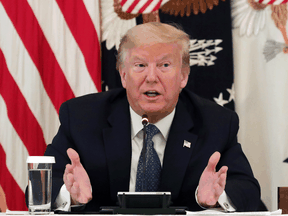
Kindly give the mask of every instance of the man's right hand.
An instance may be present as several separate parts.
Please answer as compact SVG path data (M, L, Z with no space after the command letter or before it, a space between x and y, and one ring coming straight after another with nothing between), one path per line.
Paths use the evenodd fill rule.
M63 179L67 189L70 193L71 199L71 203L72 205L85 204L89 202L92 198L92 189L89 177L86 171L82 165L78 154L74 149L70 148L67 151L68 156L71 160L71 164L67 164L66 167L63 177Z

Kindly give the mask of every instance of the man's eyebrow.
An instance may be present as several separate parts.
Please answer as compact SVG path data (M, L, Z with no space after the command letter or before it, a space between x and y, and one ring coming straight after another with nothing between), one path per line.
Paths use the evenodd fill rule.
M174 54L170 53L168 54L167 54L160 58L160 60L164 60L170 58L172 58Z
M130 59L133 61L137 60L144 61L145 61L145 58L135 55Z
M173 57L174 55L173 53L169 53L167 54L163 54L163 56L160 56L158 59L157 57L157 61L162 61ZM146 61L146 59L147 58L143 57L137 55L133 55L135 56L132 56L131 61L139 60L142 61Z

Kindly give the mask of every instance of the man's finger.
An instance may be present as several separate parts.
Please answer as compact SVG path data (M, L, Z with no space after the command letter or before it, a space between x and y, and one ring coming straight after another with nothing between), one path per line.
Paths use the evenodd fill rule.
M73 174L73 166L71 164L67 164L65 170L64 169L63 179L64 183L66 179L68 174Z
M80 159L78 154L74 149L70 148L67 150L67 154L71 161L71 163L73 167L79 165L80 163Z
M67 164L64 172L64 175L67 175L69 173L73 173L73 168L74 168L71 164Z
M221 194L222 194L224 190L219 184L216 190L215 188L215 193L214 194L215 200L218 200Z
M220 159L220 153L216 151L216 152L213 153L209 159L206 169L208 170L206 171L211 171L211 172L215 171L216 167L216 166L218 163Z
M71 193L70 191L71 195L72 195L72 194L77 196L80 192L79 185L77 182L74 182L72 187L71 188Z
M228 169L228 167L226 166L222 166L220 170L218 172L218 176L222 175L223 173L227 173Z
M218 183L220 186L221 187L224 189L225 189L226 182L227 172L226 173L222 173L219 178L219 182Z
M79 184L76 182L74 182L72 188L71 186L70 194L73 200L77 202L79 201L77 200L80 193L80 191Z
M70 191L72 186L73 186L74 180L74 178L72 174L70 173L64 177L64 184L65 184L68 191Z

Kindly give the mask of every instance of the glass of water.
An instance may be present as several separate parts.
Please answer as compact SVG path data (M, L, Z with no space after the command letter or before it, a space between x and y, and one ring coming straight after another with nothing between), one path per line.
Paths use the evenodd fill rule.
M52 182L52 164L55 163L55 158L48 156L29 156L26 161L28 165L28 194L29 214L49 214L51 210L51 204Z

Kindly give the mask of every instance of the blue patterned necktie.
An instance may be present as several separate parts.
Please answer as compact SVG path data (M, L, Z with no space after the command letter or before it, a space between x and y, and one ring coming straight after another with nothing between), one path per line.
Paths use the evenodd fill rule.
M160 132L158 128L154 125L150 124L146 127L147 136L146 141L146 163L145 170L144 172L143 153L143 148L139 159L137 170L136 181L136 186L135 191L137 192L146 191L150 191L154 192L158 190L159 182L160 182L161 166L160 160L157 153L154 148L154 143L152 140L153 136Z

